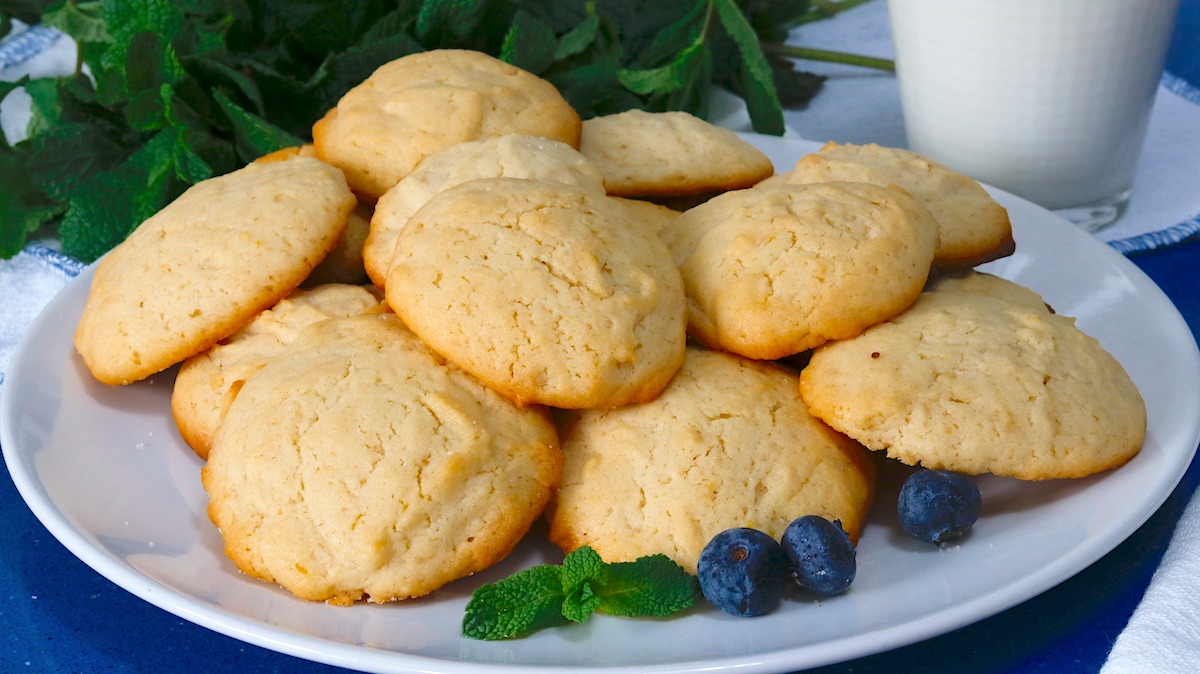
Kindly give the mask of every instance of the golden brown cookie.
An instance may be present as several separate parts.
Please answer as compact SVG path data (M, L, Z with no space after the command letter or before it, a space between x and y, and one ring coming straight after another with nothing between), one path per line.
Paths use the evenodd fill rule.
M520 134L508 134L503 136L459 144L426 157L417 167L380 198L370 224L370 232L363 251L364 264L371 279L380 288L385 287L387 272L399 233L413 213L436 193L471 180L500 177L549 180L568 184L603 193L603 182L598 170L574 148L564 143L539 137Z
M939 225L939 243L934 262L940 266L971 266L1011 254L1015 248L1007 210L997 202L973 179L910 151L871 144L865 145L839 144L830 142L817 153L801 157L793 171L786 174L789 181L798 184L834 181L861 181L883 186L896 185L907 192L930 212Z
M612 197L615 202L627 211L628 217L635 225L643 228L647 231L659 234L676 218L680 215L680 212L666 206L648 201L630 198Z
M369 279L364 267L364 248L369 232L373 208L369 203L360 201L348 217L346 226L334 249L317 265L303 282L302 287L309 288L326 284L337 284L360 285L367 283Z
M751 186L774 172L773 164L766 155L731 131L714 125L684 112L666 112L654 113L636 109L620 113L591 118L583 122L580 151L600 168L608 193L618 196L684 195L738 189Z
M1011 283L998 278L980 276L964 290L959 284L935 284L906 312L851 339L830 343L815 350L801 377L801 391L813 414L867 446L905 463L972 474L989 473L1029 480L1081 477L1124 464L1141 449L1146 427L1146 409L1138 390L1118 361L1095 340L1078 329L1073 318L1057 315L1019 291L983 288Z
M828 183L808 185L777 184L726 193L684 213L660 233L671 249L683 275L689 306L689 323L693 336L711 347L758 359L779 359L811 348L831 339L845 339L904 310L920 292L928 276L937 238L937 225L913 199L902 192L864 183Z
M567 551L589 544L608 562L629 561L644 555L663 553L694 574L702 547L721 530L741 526L757 528L778 539L791 520L809 513L840 521L853 539L857 539L871 501L875 469L862 447L811 416L798 395L797 374L774 364L690 347L682 370L660 397L652 402L609 410L585 410L564 414L560 424L564 460L563 483L552 507L550 539Z
M520 404L539 403L560 407L612 407L654 398L682 363L686 336L684 297L679 273L662 241L644 227L630 224L626 211L603 194L559 183L506 178L471 181L439 193L417 211L400 234L386 284L387 301L410 328L439 353Z
M477 51L443 49L412 54L387 63L346 94L313 129L313 142L319 157L345 170L350 187L363 198L375 201L415 167L425 156L459 143L513 133L541 136L578 147L581 122L577 114L548 81Z
M321 320L385 311L381 292L368 287L332 284L296 291L256 317L235 333L211 348L184 361L176 377L172 392L172 413L182 438L202 458L206 458L224 413L247 379L290 344L305 327Z
M243 169L198 183L144 223L99 262L75 337L75 346L95 378L107 384L124 384L144 378L205 350L290 293L334 247L345 229L348 215L356 202L340 170L313 158L299 157L285 161L253 163Z
M518 408L432 353L390 313L322 321L309 327L284 351L250 379L229 408L202 474L209 499L208 514L223 536L226 554L248 575L279 584L304 599L347 605L364 597L376 603L424 595L455 579L480 571L507 555L544 508L560 479L561 459L555 427L542 407Z

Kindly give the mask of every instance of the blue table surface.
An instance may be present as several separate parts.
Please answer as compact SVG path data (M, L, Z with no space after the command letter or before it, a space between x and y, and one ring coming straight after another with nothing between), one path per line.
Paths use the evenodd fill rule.
M48 533L22 501L6 470L0 474L0 641L0 672L207 672L211 671L324 673L346 671L253 646L187 622L127 593L79 561ZM1195 461L1161 508L1124 543L1083 571L1041 595L994 616L948 634L896 650L814 670L822 674L892 674L897 672L1034 673L1066 674L1098 671L1142 596L1168 544L1176 522L1200 481L1200 461ZM1200 241L1193 239L1171 247L1136 255L1130 258L1158 284L1177 306L1195 335L1200 335L1200 295L1197 291L1200 266ZM1184 0L1167 68L1190 82L1200 83L1200 0Z

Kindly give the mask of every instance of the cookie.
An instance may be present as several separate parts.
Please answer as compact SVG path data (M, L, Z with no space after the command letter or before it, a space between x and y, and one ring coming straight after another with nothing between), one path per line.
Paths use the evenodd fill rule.
M683 358L686 336L684 296L680 276L665 245L651 232L629 222L625 211L604 194L560 183L508 178L493 178L468 182L437 194L411 217L399 236L386 283L387 302L411 329L436 351L519 404L538 403L565 408L617 406L652 399L678 370Z
M544 508L561 478L561 458L554 426L544 408L518 408L433 354L390 313L321 321L305 329L288 348L249 380L230 406L201 476L209 497L208 514L221 533L226 554L245 574L280 585L304 599L347 605L364 597L376 603L425 595L455 579L480 571L507 555Z
M601 169L606 189L615 196L649 196L684 195L746 188L773 174L773 164L766 155L731 131L714 125L684 112L649 112L634 109L625 112L591 118L583 122L580 151Z
M314 268L302 283L302 287L308 288L328 284L362 285L368 282L369 278L364 267L364 247L368 237L373 209L369 203L360 201L356 207L348 216L346 226L334 249Z
M333 248L341 236L356 201L339 170L314 158L298 157L285 161L253 163L243 169L198 183L144 223L99 262L74 339L77 350L96 379L107 384L125 384L145 378L212 346L291 292Z
M833 183L798 185L778 184L725 193L684 213L661 232L681 269L688 299L690 329L695 337L711 347L758 359L778 359L815 347L831 339L845 339L904 310L919 295L929 274L938 230L929 213L903 192L864 183Z
M182 438L202 458L206 458L225 411L246 380L293 341L302 329L320 320L385 311L380 292L367 287L337 284L296 291L256 317L232 335L206 351L185 360L175 378L171 399L172 413Z
M867 446L904 463L971 474L990 473L1028 480L1081 477L1122 465L1138 452L1145 436L1146 408L1137 388L1119 362L1091 337L1076 328L1074 318L1053 314L1041 302L1013 301L1004 297L1025 294L1010 290L980 290L982 286L1011 284L998 278L980 276L965 291L954 283L936 284L902 314L851 339L830 343L815 350L801 377L801 392L813 414Z
M975 293L1010 302L1038 311L1048 311L1053 313L1052 309L1037 292L1027 287L991 274L972 270L959 270L952 273L939 273L936 278L931 278L927 287L937 289L943 292L949 291Z
M562 142L520 134L509 134L503 136L459 144L430 155L379 199L370 224L370 232L362 255L368 275L378 287L385 287L388 266L395 248L395 239L413 213L436 193L467 181L484 178L503 177L547 180L566 183L603 193L604 187L599 171L574 148Z
M346 227L336 246L309 275L302 284L306 288L330 283L360 285L368 281L363 262L363 248L369 232L369 224L373 208L370 203L360 201L348 217ZM287 160L297 157L316 157L315 148L310 144L300 146L286 147L258 158L255 163L267 163Z
M715 535L728 527L755 527L778 539L791 520L809 513L840 521L853 539L857 539L871 501L875 470L864 448L811 416L798 395L797 374L774 364L690 346L681 372L655 401L611 410L583 410L563 414L560 426L564 463L562 484L551 508L550 540L567 551L589 544L608 562L629 561L645 555L663 553L694 574L701 549Z
M305 145L285 147L262 156L254 160L257 163L269 163L278 161L282 161L301 156L305 157L318 158L313 144L303 144Z
M974 179L910 151L871 144L865 145L839 144L830 142L817 153L802 157L787 175L790 182L801 184L834 181L862 181L884 186L895 185L906 191L933 215L939 226L939 243L934 263L940 266L971 266L1011 254L1015 248L1007 210L993 199Z
M343 169L353 190L363 198L375 201L413 169L423 158L455 144L513 133L541 136L578 147L581 123L578 115L551 83L481 52L443 49L411 54L383 65L343 96L332 110L313 127L313 143L319 157Z
M680 215L680 212L660 204L632 198L612 197L612 200L625 210L630 221L635 225L647 231L659 234L676 218Z

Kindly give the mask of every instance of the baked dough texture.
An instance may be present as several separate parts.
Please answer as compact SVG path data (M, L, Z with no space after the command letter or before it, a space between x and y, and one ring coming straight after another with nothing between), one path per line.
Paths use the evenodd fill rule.
M353 190L365 199L375 201L412 170L425 157L455 144L513 133L543 136L578 148L581 126L579 116L552 84L534 75L478 51L443 49L411 54L385 64L344 95L330 112L313 126L313 143L319 157L343 169Z
M865 145L839 144L830 142L817 153L801 157L794 169L786 174L789 181L798 184L835 181L860 181L885 186L899 186L930 212L939 225L939 243L935 257L935 265L968 267L1011 254L1015 248L1007 210L993 199L974 179L911 151L872 144Z
M360 201L348 217L346 226L334 249L324 258L302 283L302 287L308 288L328 284L338 284L359 285L367 283L369 279L364 269L363 255L365 243L368 236L373 208L371 204Z
M323 321L310 326L287 349L248 381L229 409L201 476L210 498L208 514L223 536L226 554L248 575L278 584L304 599L347 605L365 597L375 603L425 595L451 581L483 569L507 555L544 508L560 480L561 460L555 427L543 407L518 408L433 354L389 313Z
M206 351L185 360L176 376L172 392L172 413L182 438L202 458L206 458L224 413L247 379L286 348L305 327L321 320L385 311L381 292L368 287L337 284L327 284L308 289L299 289L256 317L232 335Z
M147 377L212 346L295 289L339 241L356 201L340 170L316 159L300 156L286 161L255 163L233 172L198 183L145 222L99 262L74 339L77 350L96 379L107 384L126 384Z
M875 470L863 447L812 417L799 397L796 373L775 364L692 347L679 374L656 401L609 410L583 410L563 414L559 426L565 460L562 485L552 506L550 540L567 551L589 544L608 562L629 561L644 555L663 553L694 574L703 545L725 528L755 527L778 539L791 520L809 513L840 521L856 541L871 501Z
M500 177L547 180L569 184L601 193L605 192L599 170L574 148L562 142L521 134L510 134L502 136L459 144L426 157L419 165L379 199L370 223L370 231L363 253L363 261L369 276L378 287L385 288L387 272L395 247L396 239L410 217L436 193L471 180Z
M686 339L685 302L680 274L661 239L630 221L625 210L604 194L559 183L509 178L475 180L439 193L417 211L400 233L386 284L387 302L411 329L436 351L519 404L538 403L564 408L611 407L648 400L657 395L682 364Z
M815 347L831 339L845 339L904 310L920 293L928 277L937 239L937 224L912 198L902 192L864 183L831 183L797 185L777 184L725 193L685 212L664 229L661 235L671 249L685 279L691 334L708 346L757 359L778 359Z
M717 126L684 112L649 112L635 109L619 113L591 118L583 122L580 151L600 168L608 193L617 196L669 196L741 189L752 185L774 173L774 166L766 155L731 131Z
M908 311L853 338L818 347L801 376L800 389L813 414L869 447L904 463L971 474L991 473L1028 480L1082 477L1121 465L1138 453L1145 436L1146 408L1137 388L1119 362L1093 338L1078 329L1073 318L1052 314L1043 304L1005 299L1008 290L981 291L981 286L1011 284L1001 278L978 276L965 291L959 283L935 284Z

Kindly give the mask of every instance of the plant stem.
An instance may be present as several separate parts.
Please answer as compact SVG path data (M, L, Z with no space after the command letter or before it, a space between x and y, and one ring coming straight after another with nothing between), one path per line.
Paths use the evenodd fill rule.
M843 52L807 48L788 45L763 45L765 50L792 58L846 64L895 72L895 64L893 60L878 58Z
M798 25L811 22L830 18L840 12L849 10L872 0L842 0L838 1L830 0L811 0L812 8L805 14L795 21L794 25Z

